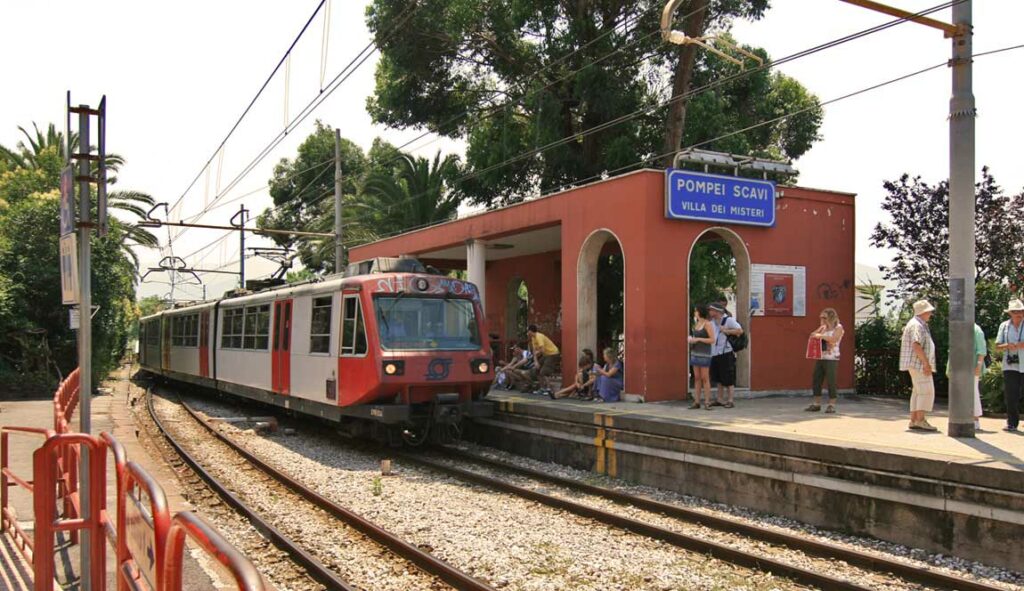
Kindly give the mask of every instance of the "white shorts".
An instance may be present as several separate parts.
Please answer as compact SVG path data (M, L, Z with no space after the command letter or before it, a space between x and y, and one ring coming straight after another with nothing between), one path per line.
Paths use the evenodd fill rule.
M935 394L933 375L926 375L921 371L913 369L908 370L911 378L913 387L910 402L910 412L920 411L931 412L933 409Z

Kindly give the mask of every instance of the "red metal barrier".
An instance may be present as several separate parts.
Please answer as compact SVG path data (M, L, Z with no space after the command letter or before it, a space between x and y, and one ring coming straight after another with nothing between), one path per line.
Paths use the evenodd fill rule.
M117 495L115 513L116 519L114 523L119 524L124 521L122 496L121 494L125 468L127 463L127 455L123 447L113 436L106 432L102 432L99 437L104 441L114 457L115 477ZM108 542L116 553L117 545L117 535L116 526L111 522L108 509L104 509L104 525Z
M91 573L79 573L82 578L89 577L92 583L92 588L101 591L105 588L105 567L106 545L100 541L104 538L104 509L106 502L106 443L97 437L80 433L66 433L51 436L33 454L33 489L35 522L34 547L40 552L46 548L46 554L38 554L33 561L35 591L52 591L55 571L52 552L55 545L55 534L59 531L70 531L89 530L92 540L99 542L91 544ZM75 517L56 518L58 471L58 456L72 446L85 446L89 451L89 473L91 486L87 518Z
M78 484L79 456L77 447L70 446L57 451L58 496L63 500L63 514L66 519L79 516L78 493ZM58 434L73 432L70 426L80 398L80 370L77 368L61 382L54 396L54 431ZM71 542L78 544L78 535L76 531L71 533Z
M118 514L124 518L118 521L117 534L118 591L126 591L130 589L146 589L154 591L164 591L162 576L166 552L164 548L171 522L169 509L164 491L156 480L135 462L128 462L124 469L122 482L118 494Z
M9 502L9 488L13 486L21 486L32 494L35 488L35 480L28 481L14 474L9 465L9 437L10 433L41 435L48 440L56 435L51 429L5 426L0 429L0 531L7 532L14 542L16 547L30 564L33 560L35 546L33 541L22 529L18 524L17 516Z
M164 577L165 587L160 591L182 591L182 573L185 539L189 538L212 559L224 567L233 578L238 591L264 591L263 581L254 565L221 536L218 532L203 519L189 511L183 511L174 516L166 542L167 555L164 564Z

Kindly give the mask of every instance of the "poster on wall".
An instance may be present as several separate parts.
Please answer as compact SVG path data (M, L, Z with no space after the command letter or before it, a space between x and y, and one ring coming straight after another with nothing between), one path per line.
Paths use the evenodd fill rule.
M764 291L765 297L763 309L766 316L793 316L793 300L794 296L793 287L793 275L780 273L764 273Z
M801 317L806 316L806 268L802 266L772 265L765 264L752 264L750 286L751 298L751 309L754 315L763 316L788 316Z

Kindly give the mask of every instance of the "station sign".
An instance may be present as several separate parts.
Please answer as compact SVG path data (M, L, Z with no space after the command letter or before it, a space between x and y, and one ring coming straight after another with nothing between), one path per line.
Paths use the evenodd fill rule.
M671 219L683 219L769 227L775 225L775 214L776 190L775 183L771 181L710 174L670 168L666 170L666 218Z
M62 170L60 180L60 236L65 236L74 232L74 218L75 212L74 205L74 194L73 169L70 164Z
M74 232L60 237L59 242L62 304L77 304L79 296L79 278L77 257L78 253L77 244L77 236Z

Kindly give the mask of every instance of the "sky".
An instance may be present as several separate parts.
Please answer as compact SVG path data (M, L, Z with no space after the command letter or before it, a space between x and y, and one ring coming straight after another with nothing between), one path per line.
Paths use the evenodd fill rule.
M21 137L16 127L53 122L63 128L65 92L71 90L73 103L96 104L107 95L109 149L127 159L116 188L146 191L160 201L181 203L173 215L187 218L210 206L231 202L204 215L203 223L226 224L241 203L257 214L271 202L264 188L276 161L292 155L319 118L367 150L378 135L399 146L419 135L417 130L394 130L373 124L365 111L365 99L372 93L375 53L259 164L227 190L248 164L322 88L321 71L328 82L369 43L364 2L331 0L325 54L323 12L315 19L293 51L288 68L282 68L218 155L217 147L313 12L317 2L242 1L154 3L119 0L84 2L57 0L46 2L5 2L0 10L0 49L6 56L0 102L0 143L12 148ZM948 175L948 108L951 74L945 67L921 76L825 107L822 140L796 162L800 185L856 193L857 262L872 265L886 264L892 254L869 246L870 229L884 219L882 182L907 172L935 183ZM941 62L950 56L950 42L937 30L910 23L780 66L824 101ZM977 168L987 164L1008 193L1024 191L1024 175L1017 138L1024 136L1024 118L1020 110L1024 49L976 59L973 88L977 101ZM836 0L771 0L772 7L759 22L736 21L733 35L743 43L764 47L775 59L892 19ZM978 0L974 1L975 53L1023 43L1019 25L1024 19L1024 3L1019 0ZM187 259L196 268L216 268L238 259L238 240L233 235ZM187 255L223 235L219 231L190 229L173 240L174 255ZM427 138L411 146L415 155L462 151L461 143ZM140 286L139 294L167 296L170 288L157 273ZM204 275L211 297L233 286L231 275ZM249 278L271 273L277 265L260 259L247 260ZM892 4L914 12L937 4L939 0L888 0ZM175 298L202 297L200 286L178 286ZM143 266L155 265L162 253L142 252ZM949 10L932 16L949 21ZM247 247L267 242L251 237ZM212 156L209 174L202 170ZM199 181L184 193L197 174ZM45 43L39 36L45 22ZM167 229L158 233L166 243Z

